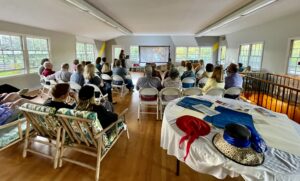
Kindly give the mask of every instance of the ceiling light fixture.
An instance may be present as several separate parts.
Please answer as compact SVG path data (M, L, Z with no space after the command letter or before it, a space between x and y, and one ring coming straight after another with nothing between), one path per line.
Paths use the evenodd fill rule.
M132 32L128 29L104 13L88 3L84 0L62 0L64 1L83 11L94 17L119 31L125 34L132 34Z
M274 3L280 0L257 0L236 11L224 18L203 29L197 33L196 32L196 36L203 36L207 34L207 33L222 27L231 23L241 18L257 11L261 9Z

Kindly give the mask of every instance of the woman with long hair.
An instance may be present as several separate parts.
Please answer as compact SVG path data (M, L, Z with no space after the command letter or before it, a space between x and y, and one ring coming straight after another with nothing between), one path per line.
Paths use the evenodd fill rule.
M208 79L205 85L202 89L202 90L205 94L209 89L214 88L224 88L225 85L224 80L224 72L222 66L216 66L214 69L212 76L209 78Z

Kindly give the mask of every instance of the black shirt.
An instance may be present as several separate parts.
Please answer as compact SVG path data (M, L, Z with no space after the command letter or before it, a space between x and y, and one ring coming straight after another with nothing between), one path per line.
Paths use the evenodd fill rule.
M43 105L45 106L52 107L56 108L56 111L61 108L65 108L72 109L75 107L70 105L69 105L65 103L61 102L54 101L50 99L48 99Z
M107 111L105 107L101 105L93 105L93 107L91 111L96 112L97 114L97 116L103 129L104 129L114 122L118 120L118 115L115 113Z

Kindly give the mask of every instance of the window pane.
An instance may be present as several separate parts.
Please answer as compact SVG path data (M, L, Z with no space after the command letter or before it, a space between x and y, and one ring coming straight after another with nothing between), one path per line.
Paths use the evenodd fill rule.
M199 47L189 47L188 50L188 54L187 59L190 60L199 60L200 56L199 55L200 51L199 53Z
M28 51L29 61L29 67L30 73L33 73L38 71L38 68L40 65L41 60L45 58L49 58L48 40L43 38L26 38L27 47Z
M139 46L130 46L130 60L133 62L139 62Z
M205 63L205 64L210 63L212 63L212 47L200 47L200 55L199 59L203 59Z
M288 71L289 74L300 75L300 65L297 64L300 62L300 40L293 40L291 44L291 49L290 53L291 52L289 56L289 60Z
M122 48L116 47L114 49L114 57L115 59L119 59L120 51L121 53Z
M249 60L248 65L252 67L250 68L255 71L259 71L261 68L261 64L263 52L263 44L261 43L255 43L257 44L252 44L250 59Z
M0 77L8 76L12 75L23 74L24 72L24 60L21 42L21 38L20 36L6 35L0 35Z
M95 51L94 44L87 43L83 43L77 42L76 45L76 58L81 61L89 61L94 62L95 60Z
M187 59L187 47L176 47L176 61L188 60Z
M250 45L248 44L246 45L241 45L240 48L239 60L238 62L243 64L243 66L248 66L248 62L250 50Z
M220 56L219 60L219 64L222 65L226 64L225 63L226 55L226 46L221 46L220 49L220 55L218 56Z

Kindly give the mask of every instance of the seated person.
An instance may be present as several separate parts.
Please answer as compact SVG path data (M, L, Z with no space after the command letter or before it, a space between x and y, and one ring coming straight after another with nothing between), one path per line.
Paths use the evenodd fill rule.
M46 77L55 73L56 72L52 70L53 66L52 63L51 63L48 61L47 60L44 64L44 69L42 73L42 75Z
M152 69L152 77L156 77L160 79L161 81L162 79L160 72L156 70L156 64L155 63L151 63Z
M46 106L53 107L57 110L61 108L67 108L72 109L76 106L74 105L72 106L66 103L66 100L68 96L70 96L74 98L76 101L75 94L76 93L70 93L70 85L67 83L57 83L51 90L51 92L52 98L47 100L43 105Z
M243 71L243 73L251 73L251 66L247 66Z
M45 58L41 60L41 64L39 68L39 75L42 75L43 72L45 68L44 69L44 64L45 62L49 62L51 61L47 58Z
M216 66L210 79L209 77L205 85L202 89L203 93L205 93L209 90L213 88L224 88L224 77L223 68L220 66Z
M187 64L186 62L186 71L182 74L181 79L182 81L185 77L186 78L188 77L195 78L195 75L192 69L192 63L188 62Z
M242 63L238 63L238 72L243 72L244 70L243 64Z
M206 71L199 77L197 77L198 81L199 88L200 87L204 87L204 86L206 83L209 77L210 78L212 76L214 68L213 64L209 63L206 65Z
M174 65L170 62L168 62L167 65L167 70L164 74L164 78L163 76L164 80L169 77L169 73L172 68L174 68ZM178 72L179 72L179 71L178 70Z
M66 63L61 65L61 70L56 72L57 73L51 74L53 75L47 76L48 81L49 80L60 80L64 82L68 82L70 81L71 73L69 71L69 64Z
M119 60L118 59L115 63L115 68L113 70L113 75L120 75L118 76L122 77L125 82L127 88L132 91L134 87L134 86L131 79L130 79L126 76L129 75L126 68L125 68L121 66L121 61Z
M111 70L109 63L104 63L102 66L101 72L104 74L106 74L110 76L114 75L113 74L113 72Z
M95 66L93 64L89 64L85 66L84 75L86 85L87 84L91 84L95 85L99 87L103 95L108 94L108 100L113 103L114 103L112 97L112 88L110 84L109 83L105 83L96 73L95 75Z
M76 59L73 61L73 65L72 68L73 72L76 72L77 68L78 63L79 65L79 61L80 60Z
M82 64L78 64L75 72L73 72L70 78L70 82L74 82L81 86L83 86L85 82L84 76L83 75L84 69Z
M167 78L163 81L163 87L174 87L180 89L181 89L182 85L181 80L179 78L179 72L176 68L172 68L169 72L169 77Z
M96 61L95 62L96 69L101 73L102 66L101 63L101 57L97 57Z
M204 62L205 61L201 59L198 63L198 65L195 69L196 78L199 79L199 77L203 76L202 75L205 71Z
M94 88L91 86L86 85L82 87L79 92L79 98L78 103L75 109L77 110L86 111L96 112L101 125L103 128L103 129L107 128L110 124L118 120L118 115L112 112L107 111L106 108L101 105L95 105Z
M139 90L141 88L151 88L151 87L155 88L159 90L161 90L162 86L161 85L161 81L156 77L152 77L152 69L151 65L147 65L145 68L145 75L144 77L140 77L137 82L136 89Z
M180 76L185 72L186 68L186 61L181 61L181 65L177 67L178 70L180 74Z
M226 70L227 76L225 78L225 89L227 89L233 87L238 87L242 88L243 80L243 79L239 73L238 72L238 66L236 64L232 63L227 67L227 72Z

